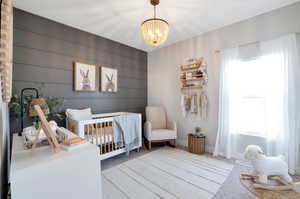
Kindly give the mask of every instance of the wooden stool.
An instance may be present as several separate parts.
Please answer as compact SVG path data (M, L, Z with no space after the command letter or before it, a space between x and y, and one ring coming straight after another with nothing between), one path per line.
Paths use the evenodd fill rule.
M192 153L199 154L204 154L205 152L205 136L201 136L193 134L189 134L188 137L188 151Z

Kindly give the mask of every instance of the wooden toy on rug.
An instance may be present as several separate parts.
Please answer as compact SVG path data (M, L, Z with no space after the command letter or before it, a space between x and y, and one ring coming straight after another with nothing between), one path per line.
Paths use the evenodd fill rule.
M241 178L245 179L252 179L255 183L253 188L258 188L276 191L291 190L291 189L297 192L300 192L300 182L294 183L291 177L288 172L288 166L285 161L283 156L270 157L265 155L260 147L255 145L250 145L246 148L244 156L245 156L245 159L250 160L257 175L245 174L241 174ZM277 185L269 184L269 180L277 181Z
M293 190L300 193L300 182L292 183L288 183L281 178L277 176L271 176L270 175L269 180L274 181L276 181L276 184L279 184L277 185L261 184L258 179L258 176L256 175L246 174L242 173L241 176L242 179L251 180L252 180L256 183L252 185L254 186L252 187L259 189L264 189L274 191L280 191Z

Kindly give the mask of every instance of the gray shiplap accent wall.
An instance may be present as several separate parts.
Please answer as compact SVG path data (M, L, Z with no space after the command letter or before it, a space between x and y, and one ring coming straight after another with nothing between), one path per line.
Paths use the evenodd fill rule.
M13 88L13 92L19 95L22 88L29 87L42 87L42 91L44 95L62 97L66 98L65 108L82 108L91 107L94 114L98 113L124 111L138 112L143 113L144 109L147 104L147 53L143 51L67 26L14 8L14 49ZM73 61L78 61L91 64L101 65L118 69L118 92L113 94L97 92L77 92L73 91Z

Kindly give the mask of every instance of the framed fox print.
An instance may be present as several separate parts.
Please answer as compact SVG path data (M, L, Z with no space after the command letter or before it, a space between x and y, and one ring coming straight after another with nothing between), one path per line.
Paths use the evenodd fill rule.
M117 92L118 90L118 73L117 69L110 68L106 67L100 67L100 91L103 92Z
M90 92L96 91L96 67L95 65L87 64L79 62L74 62L74 89L75 91Z

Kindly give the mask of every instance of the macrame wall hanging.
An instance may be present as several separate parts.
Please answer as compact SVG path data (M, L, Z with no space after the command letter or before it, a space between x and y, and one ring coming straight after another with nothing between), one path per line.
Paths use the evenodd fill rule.
M10 102L10 101L12 94L12 63L13 55L12 57L13 47L13 13L12 0L2 0L1 9L1 15L0 44L0 70L1 84L0 86L2 90L2 101L6 102Z

